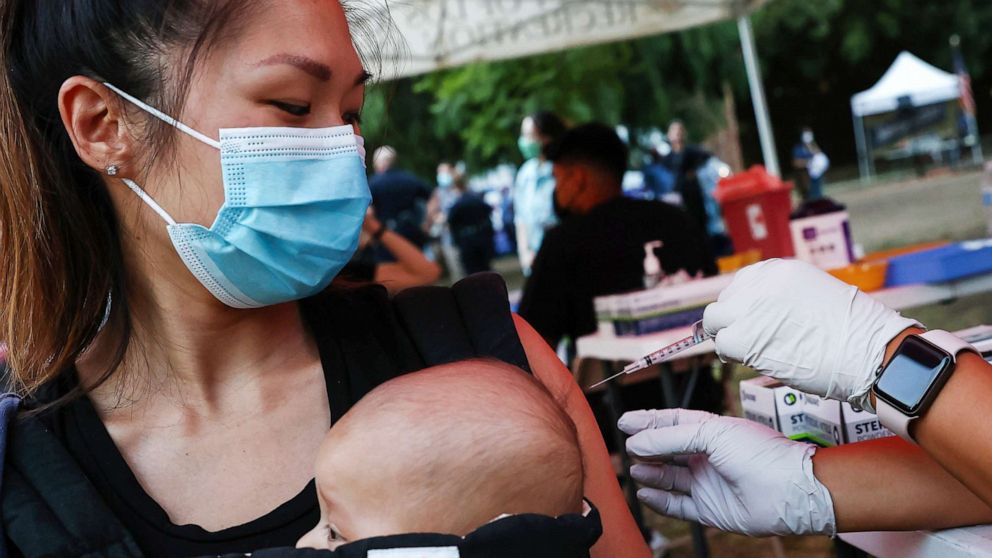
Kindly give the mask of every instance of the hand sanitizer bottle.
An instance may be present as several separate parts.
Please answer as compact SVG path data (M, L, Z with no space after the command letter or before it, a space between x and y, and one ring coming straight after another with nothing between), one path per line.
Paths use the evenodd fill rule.
M643 261L643 281L645 289L650 289L659 285L663 280L665 275L660 262L654 250L663 248L664 244L661 240L644 243L645 257Z

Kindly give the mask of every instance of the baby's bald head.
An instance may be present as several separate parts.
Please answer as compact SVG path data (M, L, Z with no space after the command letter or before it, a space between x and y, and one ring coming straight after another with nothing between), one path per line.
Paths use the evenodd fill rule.
M518 368L494 361L474 360L437 367L390 380L367 395L333 427L321 450L316 473L325 516L333 518L339 531L350 540L405 532L440 532L465 535L499 515L530 513L554 516L581 511L583 476L581 455L573 423L542 385Z

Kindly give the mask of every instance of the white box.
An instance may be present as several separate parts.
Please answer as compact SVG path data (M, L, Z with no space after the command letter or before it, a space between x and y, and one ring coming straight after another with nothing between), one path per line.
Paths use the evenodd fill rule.
M876 415L868 412L855 410L849 403L845 402L840 404L844 424L845 438L845 443L852 443L894 436L892 432L882 426Z
M810 263L822 269L831 269L845 267L853 262L853 249L847 211L834 211L834 212L792 220L789 224L797 258Z
M809 439L821 446L828 447L836 446L845 443L843 422L841 406L841 402L823 398L813 395L805 394L803 406L805 417L805 422L808 433Z
M803 409L804 393L786 386L771 378L760 376L740 383L742 409L746 418L778 430L791 439L804 440L808 438Z

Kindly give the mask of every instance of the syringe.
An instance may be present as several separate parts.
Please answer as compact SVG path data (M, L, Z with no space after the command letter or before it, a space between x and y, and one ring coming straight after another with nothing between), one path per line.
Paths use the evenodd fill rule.
M644 369L658 363L666 362L676 355L714 337L705 331L702 320L692 325L692 335L676 342L637 360L628 365L620 372L588 387L591 389L624 375L630 374Z

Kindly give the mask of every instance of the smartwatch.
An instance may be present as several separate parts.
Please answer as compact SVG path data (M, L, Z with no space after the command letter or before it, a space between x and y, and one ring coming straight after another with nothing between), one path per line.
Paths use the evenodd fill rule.
M946 331L935 330L918 335L907 336L901 343L886 366L879 372L873 388L876 399L876 411L881 424L905 440L915 443L909 432L911 423L924 414L935 399L955 368L957 356L962 351L978 352L973 346Z

